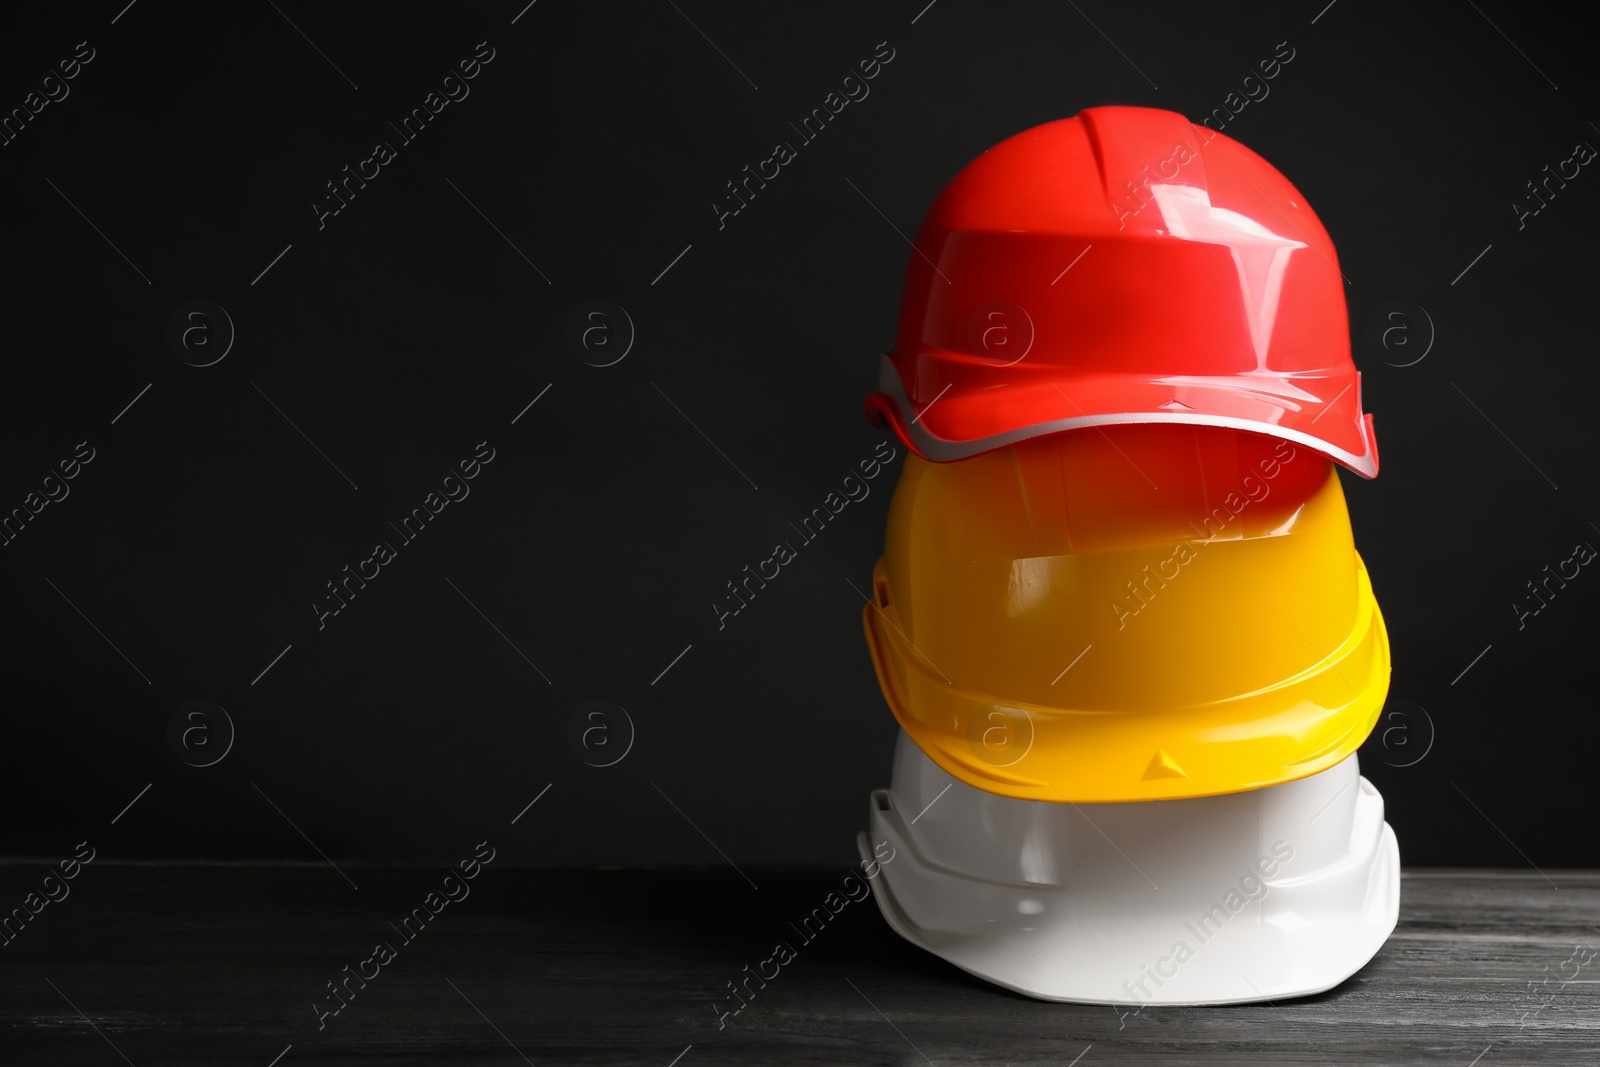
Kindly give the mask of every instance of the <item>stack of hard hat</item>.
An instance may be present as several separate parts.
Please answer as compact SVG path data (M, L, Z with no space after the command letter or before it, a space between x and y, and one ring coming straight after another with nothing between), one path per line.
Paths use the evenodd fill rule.
M1106 106L1020 133L986 152L954 178L928 212L909 262L895 351L885 357L867 413L911 448L893 500L864 626L884 695L901 727L890 789L874 792L862 858L892 855L873 884L884 917L905 938L990 981L1040 998L1100 1003L1216 1003L1271 999L1326 990L1364 966L1395 927L1399 892L1398 850L1378 793L1359 773L1355 753L1381 712L1390 672L1387 636L1351 531L1335 463L1372 478L1378 461L1349 348L1341 275L1329 236L1295 187L1241 144L1163 110Z

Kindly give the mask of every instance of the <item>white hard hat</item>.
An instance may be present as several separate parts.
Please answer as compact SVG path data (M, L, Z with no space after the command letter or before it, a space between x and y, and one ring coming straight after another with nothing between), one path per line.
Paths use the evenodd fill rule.
M1397 845L1378 793L1360 774L1355 754L1319 774L1260 789L1208 797L1119 803L1071 804L1005 797L969 786L939 768L901 731L896 750L891 788L872 793L870 829L857 838L863 860L879 862L881 873L871 884L888 924L909 941L990 982L1040 999L1135 1006L1239 1003L1311 994L1329 989L1361 969L1397 924L1400 870Z

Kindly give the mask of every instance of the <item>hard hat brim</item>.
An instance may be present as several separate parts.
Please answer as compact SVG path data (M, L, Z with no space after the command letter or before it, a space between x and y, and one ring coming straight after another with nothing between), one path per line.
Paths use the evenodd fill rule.
M1006 386L1006 404L997 406L988 395L949 390L918 410L908 397L890 355L880 361L879 391L865 399L867 419L892 431L914 453L933 462L953 462L1032 439L1069 431L1114 425L1165 424L1209 426L1257 433L1303 446L1369 480L1377 476L1379 462L1371 413L1362 415L1358 372L1341 387L1334 376L1317 382L1274 375L1232 375L1211 379L1114 375L1080 376L1061 382L1050 376ZM1327 392L1331 398L1324 403L1316 392ZM1340 412L1321 425L1324 414Z
M1390 652L1386 629L1364 565L1356 556L1356 616L1345 642L1305 669L1266 688L1193 706L1153 707L1134 713L1091 708L1049 707L967 689L943 677L906 636L888 611L870 602L863 608L863 627L885 699L900 724L944 771L973 787L1014 798L1051 802L1095 803L1193 798L1247 791L1310 776L1334 766L1355 752L1373 730L1389 686ZM999 760L973 737L972 726L1000 721L1022 755ZM1170 754L1172 774L1152 764L1152 754Z

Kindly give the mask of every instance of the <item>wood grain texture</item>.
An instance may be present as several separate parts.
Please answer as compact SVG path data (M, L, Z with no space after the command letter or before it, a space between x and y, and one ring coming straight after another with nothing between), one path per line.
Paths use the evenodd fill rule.
M100 860L81 871L68 898L44 907L0 953L0 1065L257 1065L363 1064L864 1065L967 1064L1161 1064L1600 1064L1600 958L1572 963L1574 946L1600 947L1600 873L1415 871L1404 878L1400 927L1368 968L1330 993L1276 1004L1220 1008L1153 1008L1121 1018L1116 1009L1040 1003L990 986L901 941L869 901L851 904L807 944L787 925L820 903L845 872L746 870L756 889L729 868L684 871L487 869L408 944L393 928L441 882L445 870L343 865L357 890L326 865L119 865ZM798 956L721 1028L713 1005L782 938ZM321 1028L315 1003L334 1004L326 986L386 940L397 955ZM0 865L0 902L9 910L39 885L44 866L19 862Z

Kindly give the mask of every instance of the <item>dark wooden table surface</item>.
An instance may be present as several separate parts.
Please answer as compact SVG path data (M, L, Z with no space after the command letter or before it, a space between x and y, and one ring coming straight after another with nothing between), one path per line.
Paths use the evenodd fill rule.
M96 860L0 947L0 1065L17 1065L525 1064L710 1065L821 1064L1260 1064L1600 1064L1600 873L1415 871L1406 874L1399 929L1366 970L1328 994L1274 1004L1221 1008L1152 1008L1122 1017L1114 1008L1040 1003L987 985L899 940L869 901L851 904L811 942L803 944L787 925L820 904L845 872L746 870L755 888L732 869L545 871L491 865L408 942L397 928L445 879L442 869L340 865L349 882L328 865L129 865ZM798 953L741 1012L720 1021L715 1003L732 1006L726 984L767 958L780 938ZM8 912L40 888L45 866L0 863L0 903ZM343 979L346 967L374 975L336 1014L328 983ZM395 950L387 963L367 962L380 941Z

